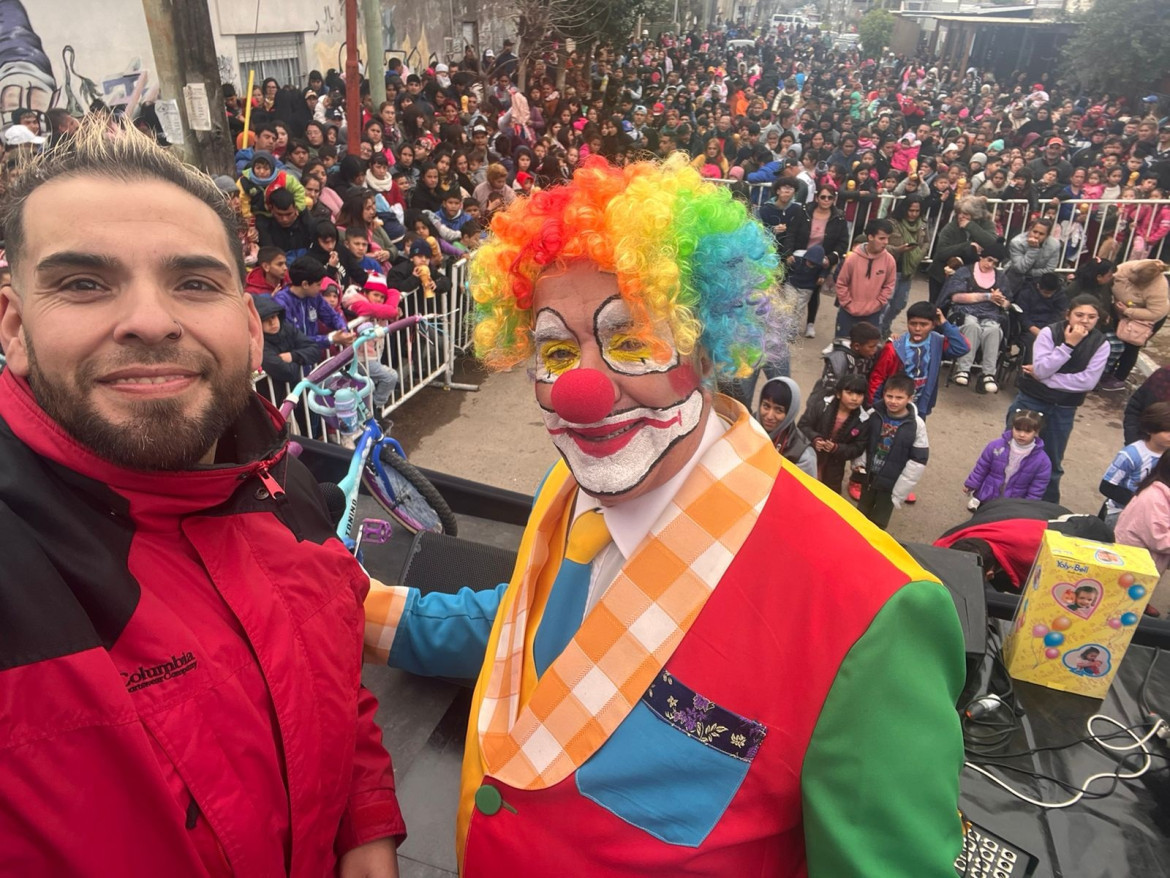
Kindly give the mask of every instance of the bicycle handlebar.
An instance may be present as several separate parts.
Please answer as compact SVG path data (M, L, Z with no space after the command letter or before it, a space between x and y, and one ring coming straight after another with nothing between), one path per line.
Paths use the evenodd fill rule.
M384 326L370 326L359 333L356 339L337 354L318 365L306 377L296 384L278 407L282 417L287 420L304 392L311 389L322 394L322 389L319 385L322 380L338 371L352 361L356 350L366 343L418 324L424 321L426 315L412 315Z

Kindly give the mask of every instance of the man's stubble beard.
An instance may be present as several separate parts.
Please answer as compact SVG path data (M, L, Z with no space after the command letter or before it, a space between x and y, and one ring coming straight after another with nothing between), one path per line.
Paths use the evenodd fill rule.
M164 347L141 347L125 358L125 363L103 364L106 372L132 365L167 364L198 372L202 380L209 381L211 396L204 409L193 416L184 415L182 403L175 399L142 401L130 405L131 414L125 424L112 423L99 413L91 401L97 368L80 366L74 374L75 387L71 388L49 378L39 366L32 340L26 332L25 341L29 364L28 381L33 394L43 411L76 440L100 457L118 466L147 471L172 471L189 469L198 463L245 410L253 391L249 370L245 367L237 376L223 374L209 356L202 357Z

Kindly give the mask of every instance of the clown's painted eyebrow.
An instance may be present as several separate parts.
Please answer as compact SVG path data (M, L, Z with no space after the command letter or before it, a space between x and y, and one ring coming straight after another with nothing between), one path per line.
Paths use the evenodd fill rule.
M634 325L634 321L627 308L623 309L609 306L616 301L622 301L620 294L609 297L600 304L594 313L594 331L599 343L601 338L607 334L617 331L628 329Z
M533 336L534 341L538 343L545 341L575 338L568 328L562 315L551 307L540 308L534 319Z

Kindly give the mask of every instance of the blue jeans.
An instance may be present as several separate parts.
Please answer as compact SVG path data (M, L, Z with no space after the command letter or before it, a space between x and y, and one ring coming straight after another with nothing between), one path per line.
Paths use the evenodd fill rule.
M838 307L835 330L835 338L849 340L851 328L857 323L866 322L880 328L883 313L882 309L872 314L859 316L852 315L843 308Z
M1031 410L1044 416L1040 436L1044 444L1044 450L1052 464L1052 473L1050 481L1042 499L1049 502L1060 503L1060 479L1064 472L1062 462L1073 427L1077 407L1059 405L1042 401L1021 392L1016 397L1009 407L1006 419L1006 426L1010 429L1015 412L1022 410Z
M890 300L882 313L880 324L880 328L883 338L889 338L893 320L907 307L910 291L912 278L903 276L899 273Z

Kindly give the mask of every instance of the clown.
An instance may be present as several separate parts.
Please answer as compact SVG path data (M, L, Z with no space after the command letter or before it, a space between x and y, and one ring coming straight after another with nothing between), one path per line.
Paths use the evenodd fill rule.
M962 748L954 702L963 682L963 649L955 611L944 589L846 503L784 461L744 407L712 390L718 379L748 376L763 362L783 356L784 319L777 295L777 260L768 235L725 190L706 182L681 159L614 168L595 158L567 184L538 193L500 213L472 266L477 352L492 369L527 364L549 437L562 456L537 493L512 580L491 591L439 594L374 583L366 604L368 657L422 674L477 677L466 743L456 838L461 874L468 876L771 875L946 875L961 844L956 808Z

